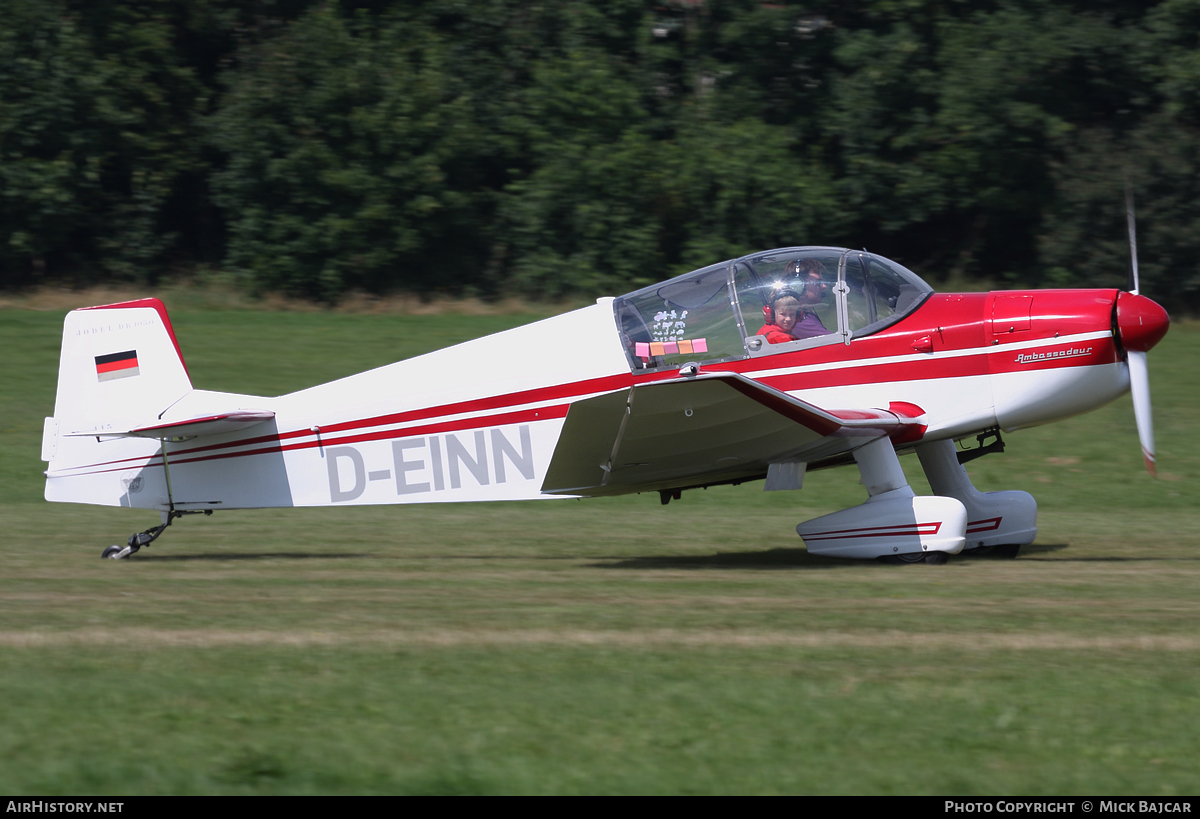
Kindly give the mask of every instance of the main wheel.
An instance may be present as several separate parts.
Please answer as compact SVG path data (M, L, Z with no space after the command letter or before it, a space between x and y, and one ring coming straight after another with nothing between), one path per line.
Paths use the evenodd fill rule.
M994 545L983 546L968 550L964 549L962 553L965 556L981 558L1002 559L1013 559L1017 557L1021 548L1021 544L998 544Z
M916 552L883 556L877 559L883 563L893 565L906 565L923 563L933 565L942 565L948 561L948 555L944 552L936 551Z
M102 553L102 559L112 558L115 554L120 552L123 547L116 545L112 545L105 548Z

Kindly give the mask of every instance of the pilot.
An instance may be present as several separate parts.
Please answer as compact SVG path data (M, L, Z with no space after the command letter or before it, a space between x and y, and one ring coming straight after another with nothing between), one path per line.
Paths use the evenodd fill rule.
M818 261L813 259L792 261L784 273L794 281L776 283L768 296L768 303L764 310L767 323L758 331L771 345L824 335L829 332L813 309L822 302L828 287L823 278L824 266Z
M802 301L803 316L798 320L792 334L799 339L810 338L830 333L815 312L815 308L824 301L829 286L825 279L825 269L823 264L814 258L793 263L796 273L804 282Z

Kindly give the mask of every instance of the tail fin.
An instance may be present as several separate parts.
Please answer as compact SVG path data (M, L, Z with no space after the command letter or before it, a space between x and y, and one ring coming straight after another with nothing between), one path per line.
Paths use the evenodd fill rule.
M129 503L128 485L121 484L124 472L141 465L159 450L159 441L139 439L106 440L104 435L154 423L166 410L193 389L164 305L157 298L75 310L67 315L64 326L54 418L46 419L43 441L43 460L48 461L46 499L112 505L146 505ZM84 476L92 476L87 480L57 480Z
M192 386L164 305L157 298L74 310L65 319L55 410L55 416L63 433L101 431L128 422L133 424L155 418L190 391Z

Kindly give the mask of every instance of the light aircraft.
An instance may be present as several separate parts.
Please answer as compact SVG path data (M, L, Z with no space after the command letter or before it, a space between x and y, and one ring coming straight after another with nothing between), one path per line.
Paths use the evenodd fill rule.
M801 489L806 470L856 463L868 496L863 504L798 524L797 531L811 554L938 564L964 550L1012 555L1036 538L1036 501L1023 491L979 492L961 464L971 457L1004 449L1000 434L1089 411L1132 389L1145 465L1154 473L1154 454L1146 355L1168 330L1167 312L1136 290L1136 272L1130 288L939 294L905 267L869 252L827 247L793 247L762 252L727 261L562 315L280 397L263 397L194 390L164 305L155 298L74 310L65 319L55 412L45 423L46 500L159 510L162 523L103 551L104 557L124 558L152 542L179 516L227 509L537 499L658 492L664 504L688 489L765 479L765 490ZM897 456L915 450L935 495L915 496ZM980 446L960 453L954 442L973 438Z

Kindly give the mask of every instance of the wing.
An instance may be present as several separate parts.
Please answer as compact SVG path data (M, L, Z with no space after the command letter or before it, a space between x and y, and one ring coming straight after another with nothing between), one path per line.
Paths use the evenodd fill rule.
M636 386L572 404L541 490L551 494L606 495L722 483L765 476L771 464L792 461L812 462L835 457L883 436L906 437L924 430L915 419L891 410L865 409L827 411L735 373L717 373Z

